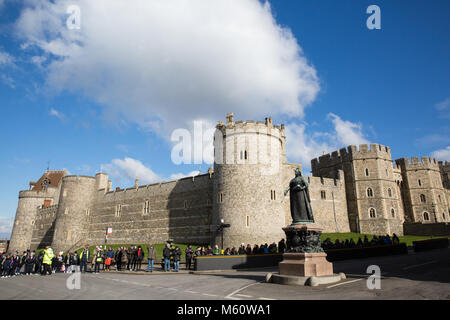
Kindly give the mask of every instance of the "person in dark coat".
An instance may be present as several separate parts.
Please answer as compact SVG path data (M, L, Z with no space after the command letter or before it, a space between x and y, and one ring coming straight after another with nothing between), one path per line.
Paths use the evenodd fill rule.
M42 265L44 253L42 249L38 254L36 258L35 264L34 271L36 274L41 274L42 272Z
M6 255L6 256L3 262L2 270L3 270L2 274L2 278L10 277L10 273L12 262L13 264L13 259L10 255Z
M134 246L131 246L126 252L128 261L127 264L127 270L133 269L132 268L133 264L134 252Z
M20 258L15 254L13 254L10 261L10 265L9 276L13 276L13 278L16 274L16 270L19 263Z
M282 238L278 244L278 252L280 253L284 253L286 246L285 240L283 239Z
M179 270L179 266L181 258L182 253L180 248L177 246L176 246L172 254L173 254L174 268L174 272L178 272Z
M134 265L133 267L134 271L141 271L141 267L144 256L145 256L144 251L140 245L139 247L135 249L134 257L135 255Z
M31 252L30 256L29 254L25 260L25 274L30 276L33 271L33 267L35 263L36 259L36 258L33 252L32 254Z
M186 269L189 270L190 270L194 251L193 250L191 245L189 244L186 249L185 251L186 259Z
M119 247L115 254L116 267L117 271L121 271L122 261L123 248Z
M167 244L165 248L163 249L164 267L164 271L166 272L170 271L170 263L171 255L170 244Z

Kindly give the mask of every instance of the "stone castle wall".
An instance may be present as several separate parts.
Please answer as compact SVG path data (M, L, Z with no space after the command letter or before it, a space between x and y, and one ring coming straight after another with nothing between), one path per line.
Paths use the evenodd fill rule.
M58 186L39 191L21 191L9 251L35 249L51 244L57 252L71 250L87 245L110 243L161 243L172 237L176 242L199 244L221 244L223 235L224 247L277 242L285 236L282 228L291 223L289 195L283 194L300 165L286 162L284 125L273 125L271 117L261 121L234 121L234 114L228 114L226 123L218 122L214 140L215 154L214 169L203 175L147 185L111 191L111 184L106 173L99 173L95 177L79 176L64 176ZM311 161L313 177L307 177L315 222L324 228L324 232L358 232L372 234L392 234L403 235L403 222L441 223L450 221L450 191L448 183L450 164L427 158L398 159L393 166L390 147L372 144L344 148ZM221 232L217 229L222 221L230 226ZM423 211L429 212L429 220L423 220ZM51 206L44 208L44 200L51 200ZM107 229L112 227L112 233L106 237ZM419 201L422 194L426 197L426 202Z
M339 171L339 175L343 178L339 179L335 179L319 177L308 177L309 190L314 218L316 223L322 227L324 233L345 232L350 232L347 210L347 206L345 190L345 183L343 171Z
M404 232L401 226L404 220L403 213L403 206L397 184L398 172L393 169L390 148L379 144L373 144L367 145L363 144L358 147L350 146L320 157L311 161L313 176L335 177L339 169L344 173L349 224L351 231L356 232L375 234L395 233L400 235Z
M105 193L104 190L99 190L96 195L95 203L86 215L85 211L85 219L89 221L87 244L95 244L104 243L107 229L112 227L112 234L108 236L107 243L161 243L170 238L177 242L190 243L209 243L211 239L210 227L211 223L212 201L212 177L207 174L178 180L119 190ZM148 210L146 210L146 203L148 203Z
M47 245L51 245L53 241L54 237L54 229L56 220L56 216L58 209L58 205L54 205L44 208L38 208L35 219L32 223L34 227L33 229L30 249L34 250L45 247Z

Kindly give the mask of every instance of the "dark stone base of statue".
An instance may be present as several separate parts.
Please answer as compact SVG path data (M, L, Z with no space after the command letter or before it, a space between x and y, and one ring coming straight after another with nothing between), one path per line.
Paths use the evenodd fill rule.
M283 228L283 229L286 234L287 240L287 247L285 252L283 255L283 260L279 265L279 275L288 275L304 277L319 276L333 276L333 265L326 260L326 255L321 246L320 234L321 235L323 229L314 224L296 224Z
M318 227L313 224L293 224L289 226L282 229L286 235L286 248L285 252L296 253L322 253L324 252L321 246L321 234L322 229Z

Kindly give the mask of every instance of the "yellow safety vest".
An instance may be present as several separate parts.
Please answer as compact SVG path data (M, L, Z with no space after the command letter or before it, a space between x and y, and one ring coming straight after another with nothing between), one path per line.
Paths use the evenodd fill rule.
M45 264L49 264L50 265L54 256L52 248L49 248L44 251L43 263Z
M102 258L101 251L99 251L96 256L97 257L96 260L98 262L102 262Z

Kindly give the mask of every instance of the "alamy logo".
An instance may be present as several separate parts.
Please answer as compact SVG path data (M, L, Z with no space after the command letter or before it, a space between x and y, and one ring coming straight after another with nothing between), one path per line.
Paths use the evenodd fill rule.
M81 289L81 277L80 266L71 266L67 268L67 272L71 274L70 275L66 281L66 288L70 290L72 290L77 289L77 290Z
M366 273L371 274L368 278L366 283L369 290L377 289L381 289L381 271L379 266L375 265L371 265L367 268Z
M375 5L370 5L367 9L366 13L372 15L368 17L368 18L366 22L367 28L370 30L376 29L379 30L381 29L381 10L379 6Z
M70 15L67 19L66 21L66 25L69 30L80 29L81 25L81 11L79 6L75 5L71 5L67 7L66 13Z

